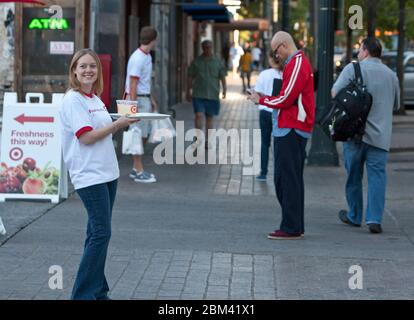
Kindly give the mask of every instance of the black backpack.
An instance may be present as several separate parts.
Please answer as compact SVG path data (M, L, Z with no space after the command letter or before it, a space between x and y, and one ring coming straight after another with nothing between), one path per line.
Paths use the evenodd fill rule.
M326 114L322 116L321 120L319 122L324 132L334 141L346 141L353 139L360 142L364 133L366 121L372 104L372 96L367 90L363 82L360 66L358 62L353 62L355 74L355 79L350 81L348 85L339 91L331 103L331 106Z

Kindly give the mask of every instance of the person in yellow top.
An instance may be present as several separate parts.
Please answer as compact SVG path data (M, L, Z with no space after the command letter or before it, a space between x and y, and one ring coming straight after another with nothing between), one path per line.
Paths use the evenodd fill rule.
M240 68L240 75L242 79L243 87L243 94L244 92L245 94L246 90L245 78L247 78L247 88L251 89L250 88L250 85L251 67L253 61L252 58L251 50L252 49L249 48L245 49L245 53L241 56L240 61L239 70Z

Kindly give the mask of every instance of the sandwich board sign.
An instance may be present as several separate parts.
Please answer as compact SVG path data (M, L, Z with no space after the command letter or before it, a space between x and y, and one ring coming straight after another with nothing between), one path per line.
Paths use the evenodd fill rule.
M58 203L61 196L66 199L68 194L67 177L67 172L62 160L60 127L58 113L63 94L53 94L51 103L44 103L44 96L40 93L27 93L23 103L17 103L17 93L5 93L4 100L0 156L0 203L8 199L42 199L49 200L53 203ZM34 97L39 102L31 102Z

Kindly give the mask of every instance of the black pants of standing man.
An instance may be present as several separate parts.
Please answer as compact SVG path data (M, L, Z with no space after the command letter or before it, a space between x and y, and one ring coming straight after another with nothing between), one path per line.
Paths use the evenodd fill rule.
M277 197L282 209L282 218L280 230L290 234L304 234L304 185L303 174L306 155L306 147L307 139L296 133L295 130L291 130L285 137L274 137L274 169L275 167L274 181Z

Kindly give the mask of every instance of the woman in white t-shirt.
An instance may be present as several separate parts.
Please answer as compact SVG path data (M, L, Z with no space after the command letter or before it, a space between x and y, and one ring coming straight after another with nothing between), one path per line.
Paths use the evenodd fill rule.
M271 140L273 125L273 113L277 113L277 111L262 105L259 105L260 114L261 144L261 170L260 175L256 177L256 180L261 181L266 181L267 177L268 169L269 149L271 144ZM268 59L271 68L265 70L260 73L256 82L255 89L256 92L262 95L271 96L277 96L282 84L282 69L281 64L275 61L273 52L269 52Z
M88 214L87 235L83 254L72 293L71 299L92 300L109 299L107 294L109 289L104 273L107 250L111 234L111 224L112 210L115 198L119 173L118 164L112 140L112 134L136 121L123 117L113 122L104 104L98 97L103 92L103 85L102 66L96 53L89 49L83 49L75 53L70 65L69 89L65 95L59 113L61 124L63 158L69 172L71 180L85 207Z

